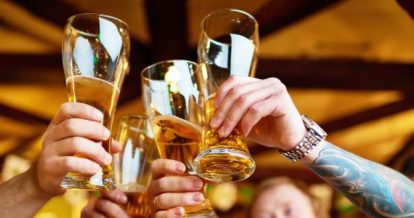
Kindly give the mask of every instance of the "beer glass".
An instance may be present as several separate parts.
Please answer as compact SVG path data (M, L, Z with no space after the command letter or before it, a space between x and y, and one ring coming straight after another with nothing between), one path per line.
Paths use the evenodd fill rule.
M157 63L145 68L142 72L143 95L144 105L150 117L152 130L161 158L171 159L179 161L185 164L188 174L195 175L192 163L195 157L199 152L202 141L203 127L203 120L202 103L205 101L199 89L201 84L197 84L196 74L197 64L193 62L182 60L172 60ZM198 205L194 206L185 207L185 213L184 217L217 217L207 197L204 202Z
M120 144L122 149L119 153L113 155L113 167L115 183L116 187L126 194L127 198L127 203L120 205L128 214L132 218L144 218L149 217L151 212L147 197L145 193L150 182L151 172L151 164L158 156L158 152L151 134L147 116L143 115L126 115L121 118L115 138Z
M98 109L104 114L103 125L110 130L121 87L125 76L129 69L128 61L130 44L127 26L124 22L116 18L105 15L88 13L76 15L69 18L65 27L64 34L64 39L62 51L62 57L67 88L68 92L69 102L79 102L88 104ZM61 183L62 187L67 188L108 190L114 188L112 171L111 166L104 166L100 172L90 178L74 173L68 173ZM110 153L111 140L102 141L102 146Z
M198 60L201 66L205 88L203 90L206 97L205 110L205 138L201 148L201 153L195 158L194 165L196 171L199 176L210 181L223 182L231 182L244 180L250 176L255 170L255 163L250 154L247 147L246 141L237 128L227 137L220 138L216 130L211 128L209 124L215 112L214 103L215 93L217 89L230 75L241 76L254 76L256 66L259 40L258 33L258 25L254 18L246 12L234 9L219 9L208 14L203 20L201 24L202 30L200 34L198 46Z

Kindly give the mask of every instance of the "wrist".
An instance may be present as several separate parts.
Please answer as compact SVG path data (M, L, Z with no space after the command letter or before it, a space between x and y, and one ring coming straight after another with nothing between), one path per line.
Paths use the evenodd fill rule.
M293 149L306 135L308 131L304 124L304 123L299 113L295 117L294 119L290 119L287 123L290 125L283 128L290 129L290 130L288 134L284 134L280 136L281 140L280 141L280 145L279 149L286 151Z
M288 150L280 150L281 154L290 160L290 161L295 162L304 158L310 155L311 153L314 154L317 152L316 148L320 148L325 141L327 135L325 131L311 119L303 114L302 116L303 123L306 128L306 133L304 137L293 147ZM313 158L307 158L308 161Z
M24 181L23 187L26 192L27 195L33 197L33 199L46 200L46 201L55 196L54 194L49 193L42 189L38 180L37 167L35 163L30 169L22 175L26 177Z

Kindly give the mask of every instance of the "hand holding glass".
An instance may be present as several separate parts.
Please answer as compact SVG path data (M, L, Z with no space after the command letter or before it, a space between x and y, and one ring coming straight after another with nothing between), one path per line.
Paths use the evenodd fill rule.
M128 63L130 42L126 24L119 19L105 15L92 14L81 14L70 17L65 28L65 35L62 52L62 57L69 99L70 102L79 102L88 104L98 109L104 114L103 125L111 131L112 121L121 87L125 76L129 69ZM61 186L65 188L90 189L96 189L109 190L114 188L113 181L112 170L110 166L104 166L102 171L89 178L73 173L69 173L62 181ZM110 152L111 139L101 142L106 151Z
M212 12L204 18L201 25L202 29L199 40L198 49L198 58L200 65L200 71L203 86L202 90L206 100L204 107L205 127L204 143L202 143L201 152L196 158L194 162L194 166L196 171L199 176L210 181L223 182L231 182L244 180L250 176L255 170L255 163L248 150L246 141L237 128L227 137L220 137L216 129L210 128L210 123L216 111L214 104L215 97L215 93L222 83L232 75L237 76L254 76L257 59L258 41L258 25L254 18L248 13L234 9L220 9Z
M192 164L195 157L199 152L202 141L203 118L202 105L204 99L200 90L201 85L197 83L196 74L197 64L193 62L182 60L171 60L157 63L146 68L142 72L142 76L144 105L150 116L153 133L161 158L177 160L185 164L189 174L195 175ZM204 202L198 205L194 206L185 207L185 217L217 217L208 200L206 197Z

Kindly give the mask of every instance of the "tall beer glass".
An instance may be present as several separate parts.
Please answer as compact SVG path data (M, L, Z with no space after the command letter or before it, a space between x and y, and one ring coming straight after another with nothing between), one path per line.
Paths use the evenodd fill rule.
M105 15L97 14L81 14L72 16L68 20L65 29L65 35L62 52L62 56L68 94L70 102L79 102L88 104L100 110L104 114L103 125L111 131L112 120L125 74L128 72L129 68L128 62L130 45L127 25L119 19ZM104 166L102 171L89 178L75 173L69 173L62 181L61 186L65 188L90 189L100 189L105 190L114 188L113 181L112 170L110 166ZM112 140L102 141L102 145L109 153Z
M151 174L151 164L158 156L158 152L151 134L147 116L143 115L126 115L121 118L115 139L120 143L122 149L119 153L114 154L113 165L115 183L116 187L125 193L128 200L126 204L121 205L131 218L145 218L149 217L151 212L146 193L150 180Z
M255 170L255 163L250 154L247 147L246 141L242 136L237 128L228 137L220 138L216 130L211 128L209 124L215 112L214 103L215 93L217 89L230 75L241 76L254 76L256 66L259 40L258 33L258 25L254 18L246 12L234 9L219 9L208 14L203 20L201 24L202 30L199 38L198 49L198 59L203 71L204 95L207 96L205 106L205 138L201 148L201 152L196 158L194 164L195 169L199 176L208 180L220 182L227 182L244 180L250 176Z
M146 68L142 72L143 93L144 105L147 111L150 115L151 125L154 136L161 158L171 159L179 161L185 164L187 169L188 174L195 175L192 163L195 157L199 153L202 140L203 119L202 106L204 99L199 89L201 84L197 84L196 74L197 64L193 62L182 60L172 60L157 63ZM198 205L189 207L185 207L185 217L217 217L207 197L204 202Z

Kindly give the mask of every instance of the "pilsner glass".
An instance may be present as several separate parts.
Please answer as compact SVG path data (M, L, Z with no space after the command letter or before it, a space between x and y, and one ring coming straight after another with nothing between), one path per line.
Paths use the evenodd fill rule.
M193 160L200 150L200 144L202 143L203 123L202 105L200 103L204 102L202 94L199 90L199 86L195 77L195 72L197 68L197 64L193 62L182 60L173 60L156 63L146 68L142 71L142 76L144 105L149 115L154 136L161 158L171 159L179 161L185 164L187 169L188 174L195 175L192 165ZM184 217L217 217L207 197L204 202L198 205L194 206L185 207L185 213Z
M127 26L124 22L116 18L105 15L88 13L76 15L69 18L65 27L65 36L62 51L62 57L69 99L69 102L79 102L88 104L98 109L104 114L103 125L111 131L112 121L121 87L125 76L129 69L128 63L130 42ZM62 187L67 188L90 189L97 189L106 190L114 188L112 170L110 165L102 167L102 171L91 177L86 177L82 175L74 173L68 173L61 183ZM110 153L111 140L102 141L102 146Z
M113 155L113 168L116 187L126 194L128 200L127 203L120 205L128 214L132 218L145 218L150 216L150 207L148 201L147 195L145 194L149 184L151 176L151 164L158 156L158 152L150 132L147 116L143 115L126 115L121 118L115 139L120 143L122 150L118 153Z
M255 163L248 150L246 141L237 128L227 137L220 138L216 130L211 128L209 124L215 112L214 101L216 90L224 81L232 75L239 76L254 76L257 59L258 47L258 25L254 18L246 12L234 9L219 9L208 14L203 20L201 24L202 29L199 40L198 47L198 60L200 64L203 76L204 91L204 95L207 96L205 106L205 138L201 149L201 153L195 158L194 165L196 171L199 176L205 179L218 182L231 182L244 180L250 176L255 170Z

